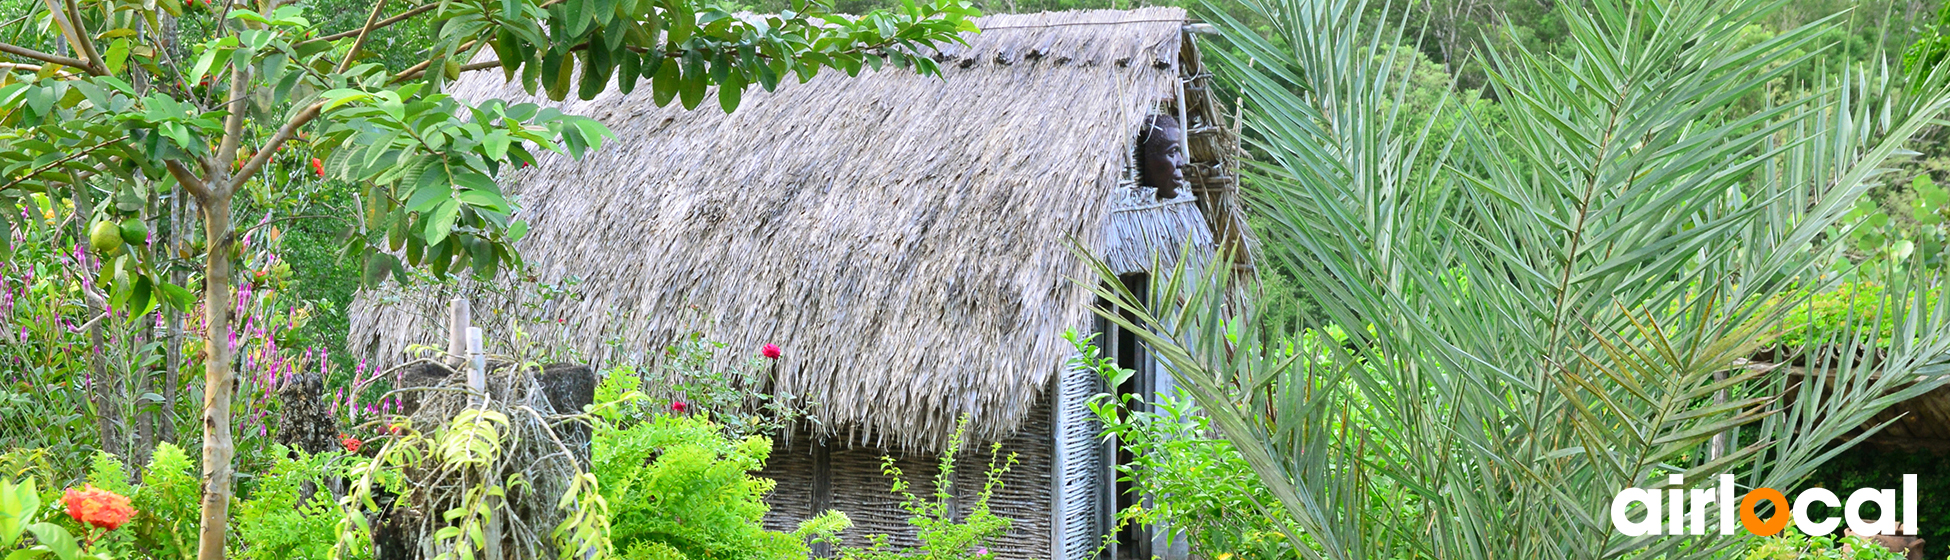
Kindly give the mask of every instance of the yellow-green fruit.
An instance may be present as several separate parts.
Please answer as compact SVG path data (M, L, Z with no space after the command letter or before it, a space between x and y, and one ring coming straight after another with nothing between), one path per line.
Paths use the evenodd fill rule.
M443 67L445 76L448 80L458 79L461 69L461 64L456 60L448 59Z
M90 245L98 253L107 254L121 247L123 243L120 227L113 222L104 220L96 223L90 230Z
M130 218L121 223L119 229L120 236L123 241L131 245L139 245L146 243L149 231L145 223L141 220L137 218Z

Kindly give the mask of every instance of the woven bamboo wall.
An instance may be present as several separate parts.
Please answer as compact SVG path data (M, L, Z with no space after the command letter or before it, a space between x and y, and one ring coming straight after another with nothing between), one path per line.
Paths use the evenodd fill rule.
M847 514L854 526L841 535L846 546L868 546L868 535L886 534L890 545L896 547L911 547L920 545L912 526L906 521L910 516L900 505L900 498L891 492L892 478L882 473L881 459L887 452L878 448L857 447L848 449L834 449L831 453L831 467L833 475L833 507ZM895 465L910 484L910 491L924 496L932 493L932 484L938 470L936 457L913 454L904 456L896 455Z
M1063 502L1061 515L1064 525L1062 529L1062 559L1085 559L1100 543L1099 537L1105 529L1099 526L1099 472L1103 467L1098 442L1100 426L1091 410L1086 406L1087 398L1102 391L1101 381L1094 372L1077 369L1065 369L1058 388L1060 407L1057 411L1062 429L1057 435L1062 461L1061 473Z
M1050 558L1052 488L1051 481L1054 447L1049 393L1045 392L1039 399L1023 429L1004 441L995 461L999 465L1013 452L1019 463L1002 476L1003 487L991 498L989 505L992 513L1013 520L1010 530L992 550L1003 558L1019 559ZM959 514L965 518L982 488L991 457L989 446L972 446L958 460L957 477Z
M797 529L799 523L808 518L811 507L811 495L813 484L814 462L812 453L814 448L804 430L799 430L791 441L775 440L773 450L763 470L758 472L757 476L775 481L776 485L771 494L766 497L771 508L764 520L765 529L788 532Z
M1019 463L1002 476L1002 486L990 501L991 512L1012 520L1011 530L990 550L1003 559L1050 559L1053 492L1051 477L1055 448L1052 427L1054 420L1047 393L1039 400L1023 430L1003 441L998 464L1013 452ZM882 456L890 454L886 449L863 447L830 449L832 508L845 512L855 526L841 535L846 546L868 546L870 535L885 534L891 547L912 547L920 544L897 495L891 492L892 479L882 472ZM815 467L813 445L802 432L791 441L778 440L767 466L756 475L778 482L767 501L772 507L764 519L767 530L790 531L811 514ZM955 478L958 514L965 518L984 482L991 457L987 443L967 446L958 462ZM931 497L940 457L920 454L896 455L895 464L916 495Z

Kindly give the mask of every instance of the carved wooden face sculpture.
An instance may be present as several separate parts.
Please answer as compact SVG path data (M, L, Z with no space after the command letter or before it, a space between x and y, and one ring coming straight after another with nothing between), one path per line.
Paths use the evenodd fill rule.
M1179 123L1170 115L1155 115L1149 118L1139 140L1142 146L1142 170L1141 179L1144 185L1156 188L1158 199L1168 199L1177 197L1176 189L1183 180L1181 167L1187 162L1183 147L1183 134Z

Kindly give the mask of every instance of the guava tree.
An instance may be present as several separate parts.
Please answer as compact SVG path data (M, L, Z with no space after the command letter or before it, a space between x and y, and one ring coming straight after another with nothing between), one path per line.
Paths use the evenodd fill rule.
M442 93L443 85L466 71L490 71L558 101L571 93L588 100L612 83L625 94L646 83L656 103L696 108L713 87L722 110L732 111L750 86L771 89L788 76L804 80L827 68L854 73L886 64L935 75L935 63L917 52L973 29L968 2L947 0L855 17L830 15L817 3L770 15L736 15L695 0L372 0L361 26L329 30L307 17L307 3L263 0L44 0L17 23L42 28L42 42L0 46L0 227L16 227L25 198L59 199L71 192L82 225L115 207L88 201L78 185L142 185L146 192L183 193L193 200L202 225L201 277L178 285L159 272L155 251L142 247L140 231L94 227L105 306L139 316L160 305L192 310L200 287L205 395L202 416L203 498L199 558L222 558L232 477L232 400L235 360L229 347L237 233L232 204L241 191L279 187L271 168L294 166L286 144L317 157L298 160L299 169L359 185L359 216L344 248L349 257L364 260L368 281L423 266L440 275L463 269L486 276L521 262L510 246L525 230L494 180L501 171L532 162L540 149L581 157L611 135L601 123L531 104L464 100ZM366 48L377 31L403 24L427 25L434 38L413 64L389 64Z

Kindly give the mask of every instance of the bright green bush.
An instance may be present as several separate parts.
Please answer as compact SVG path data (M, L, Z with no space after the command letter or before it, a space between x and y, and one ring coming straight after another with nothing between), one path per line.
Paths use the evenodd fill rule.
M343 455L333 452L315 455L278 459L267 473L263 474L244 500L234 510L232 523L238 536L233 542L241 546L231 557L249 560L280 560L288 558L327 558L335 542L342 513L324 484L333 473L332 462ZM366 556L367 549L353 549L350 554L355 558Z
M153 453L149 464L142 474L142 485L131 498L137 513L131 527L137 549L146 551L158 558L192 558L196 556L197 530L200 519L201 484L197 475L199 468L180 447L161 442Z
M1127 395L1120 403L1107 394L1099 394L1089 405L1104 428L1104 436L1112 436L1135 460L1118 466L1119 476L1135 481L1141 492L1156 497L1148 506L1134 506L1118 513L1119 524L1170 525L1176 538L1185 538L1193 552L1213 559L1225 555L1241 559L1296 558L1296 553L1284 533L1295 529L1290 519L1277 510L1269 511L1255 504L1274 504L1277 499L1259 480L1252 469L1229 441L1216 437L1216 432L1188 396L1162 394L1149 401L1150 411L1142 410L1136 395ZM1135 372L1117 366L1091 343L1094 335L1082 336L1072 331L1066 335L1078 352L1072 365L1104 376L1109 386L1116 386Z
M1897 317L1889 309L1878 309L1884 305L1884 286L1877 282L1860 281L1841 284L1833 289L1799 300L1793 300L1792 307L1782 321L1759 335L1762 345L1776 345L1793 348L1811 344L1827 344L1843 342L1830 338L1848 333L1851 326L1877 318L1874 346L1886 348L1894 335L1894 327ZM1933 299L1941 288L1928 292ZM1811 332L1823 338L1815 339L1808 338ZM1872 333L1862 332L1856 336L1867 336Z
M287 558L326 558L337 536L337 526L342 517L330 493L324 489L327 480L340 474L333 470L334 461L344 455L336 452L293 458L281 454L267 471L252 478L234 509L231 525L239 538L232 541L231 557L248 560L279 560ZM127 468L110 454L97 453L87 478L90 485L129 497L136 514L127 526L105 534L94 545L116 558L195 559L202 494L197 467L179 447L167 443L159 444L147 467L141 470L140 484L130 484ZM79 535L83 528L57 515L53 520ZM363 557L366 551L358 550L353 557Z
M1814 537L1801 534L1790 526L1780 534L1756 540L1739 559L1746 560L1902 560L1906 557L1876 544L1857 537L1824 536Z
M761 469L772 447L769 439L755 435L736 442L724 435L721 426L704 418L680 415L654 416L628 427L598 426L592 445L592 472L600 483L600 493L610 507L611 543L629 560L672 559L802 559L810 552L806 539L816 532L837 533L833 517L813 520L795 534L766 531L761 525L768 508L763 499L776 483L748 474Z

